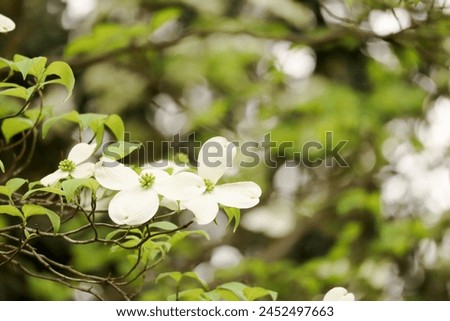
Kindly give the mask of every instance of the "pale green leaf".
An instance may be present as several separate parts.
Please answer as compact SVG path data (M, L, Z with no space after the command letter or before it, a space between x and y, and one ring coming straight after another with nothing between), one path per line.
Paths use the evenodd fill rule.
M13 178L9 180L8 180L5 185L10 189L11 193L11 194L15 192L22 186L29 181L26 180L21 178Z
M237 297L241 300L247 300L246 296L244 294L244 289L248 287L247 286L241 283L237 282L229 282L218 286L217 288L220 289L224 289L232 292Z
M60 218L58 214L51 210L41 206L33 204L25 204L22 208L22 212L23 212L26 218L37 215L46 215L49 219L52 225L55 234L59 231L60 225Z
M68 92L65 101L69 99L72 94L73 89L75 84L75 78L72 70L68 64L64 62L60 61L55 61L50 64L46 69L44 73L44 77L46 78L51 75L54 75L60 78L56 79L53 79L45 82L44 84L48 84L55 83L65 86Z
M237 229L240 223L240 209L236 208L226 207L223 208L228 217L228 221L227 226L234 220L234 225L233 231L234 233Z
M125 127L121 117L115 114L112 114L106 119L105 124L111 131L119 142L124 140Z
M184 272L182 278L190 278L195 280L201 284L204 289L208 290L209 288L208 284L202 279L194 272Z
M169 231L174 230L178 228L178 226L171 222L165 221L162 221L158 222L150 223L149 228L157 228L162 230Z
M0 205L0 214L4 214L14 216L21 217L19 218L24 219L23 215L21 211L15 207L11 205Z
M13 117L15 118L10 118L3 120L1 128L1 130L4 136L7 143L11 142L10 141L15 135L33 127L34 125L33 121L27 118L19 117Z
M69 112L69 113L52 117L48 119L43 123L42 128L42 136L44 139L47 135L50 128L57 123L58 123L62 120L66 120L77 124L80 125L80 118L78 112L74 111Z
M4 185L0 186L0 194L3 195L8 196L6 197L11 198L12 193L10 189L6 186L2 186Z
M0 171L4 173L5 173L5 168L4 164L0 159Z
M79 114L79 118L82 129L90 128L95 132L97 132L98 128L102 125L103 125L104 121L108 116L105 114L89 113Z
M136 143L120 141L111 144L105 147L103 151L104 156L117 160L121 159L125 157L134 151L142 147L142 143Z
M43 188L39 188L31 190L24 194L22 198L23 200L27 199L30 195L35 193L37 192L41 192L54 194L58 195L65 196L65 192L62 190L52 187L41 187Z
M183 301L198 301L202 299L202 295L204 294L204 290L200 288L193 288L195 289L190 289L182 291L181 291L177 294L173 294L168 296L167 299L169 301L174 301L178 299L178 300Z
M252 301L269 296L270 296L273 301L276 301L277 297L277 293L263 288L257 287L247 287L243 289L243 293L246 298L248 301Z
M152 31L154 31L161 27L164 24L179 17L181 13L180 9L178 8L170 8L162 10L161 10L155 13L154 14L151 19L151 27Z
M161 279L168 278L169 278L175 281L177 285L181 281L182 275L182 273L177 271L173 271L175 272L168 272L159 274L155 281L155 283L158 283Z
M91 178L76 178L74 179L70 179L63 181L61 185L66 197L69 202L72 200L75 193L80 187L86 187L92 190L98 189L98 185L97 181Z
M3 90L0 93L1 95L14 97L24 99L22 100L28 101L33 93L35 89L34 85L33 87L26 88L22 87L16 87Z

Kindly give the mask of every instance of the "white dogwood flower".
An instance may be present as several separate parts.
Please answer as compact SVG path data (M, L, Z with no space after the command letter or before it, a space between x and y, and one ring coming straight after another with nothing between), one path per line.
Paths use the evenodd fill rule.
M110 217L116 224L125 225L140 225L150 220L156 213L159 207L159 185L163 188L168 188L164 181L170 176L166 171L155 169L143 169L139 174L132 169L116 161L105 158L102 158L95 168L95 178L102 186L108 189L119 191L112 199L108 207L108 212Z
M69 177L78 178L87 178L93 175L94 169L94 163L90 162L86 162L92 155L94 153L96 146L95 144L77 143L71 150L68 155L68 158L60 162L57 170L41 179L41 183L45 186L49 186L53 185L59 181L60 179L64 179Z
M233 159L236 154L236 147L221 136L209 139L201 148L198 158L198 176L191 173L180 173L174 176L174 180L178 175L180 180L184 179L191 182L196 180L198 188L188 192L189 186L185 185L185 193L191 197L180 201L181 207L190 210L195 215L196 221L200 224L207 224L214 220L219 210L219 204L225 206L243 209L252 207L259 203L259 198L262 192L260 187L254 182L248 181L216 185L218 181L225 173L227 169L231 167Z
M355 301L355 297L353 293L349 292L345 288L341 287L334 287L326 293L323 299L323 301Z

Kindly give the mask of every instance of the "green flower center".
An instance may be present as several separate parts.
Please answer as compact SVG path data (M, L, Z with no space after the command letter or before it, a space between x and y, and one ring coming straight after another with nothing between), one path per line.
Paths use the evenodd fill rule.
M142 188L146 189L150 188L153 184L155 180L155 178L153 174L148 173L144 173L143 175L142 173L139 179L139 182Z
M58 167L61 171L68 172L72 172L76 167L75 163L71 160L66 159L60 162Z
M215 184L211 181L208 179L204 179L204 180L206 187L206 192L212 192L214 189L215 188Z

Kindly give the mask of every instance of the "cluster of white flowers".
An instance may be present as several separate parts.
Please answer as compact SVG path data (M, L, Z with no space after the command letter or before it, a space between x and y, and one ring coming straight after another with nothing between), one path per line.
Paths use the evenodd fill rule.
M157 212L160 206L175 210L190 210L199 224L208 224L214 220L219 211L219 205L243 209L252 207L259 203L261 189L256 183L249 181L224 184L217 184L220 179L231 165L237 148L223 137L212 137L201 148L198 159L198 165L197 169L187 166L178 166L174 163L167 166L158 168L149 164L136 170L122 164L111 158L103 157L95 164L87 161L93 154L95 150L95 145L80 143L74 146L70 152L67 159L60 162L58 170L44 177L40 182L46 186L52 186L62 179L71 178L83 178L94 177L102 187L117 192L109 203L108 210L109 216L116 224L125 225L138 225L149 221Z

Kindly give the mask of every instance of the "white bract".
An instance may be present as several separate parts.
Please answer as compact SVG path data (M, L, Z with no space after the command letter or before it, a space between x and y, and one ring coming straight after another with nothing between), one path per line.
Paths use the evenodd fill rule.
M103 157L95 167L95 178L102 186L108 189L119 191L112 199L108 207L108 212L110 217L116 224L125 225L140 225L150 220L156 213L159 207L159 186L163 189L170 189L165 182L170 175L166 171L155 169L143 169L140 174L120 163Z
M69 153L68 158L60 162L57 170L41 179L41 183L45 186L49 186L53 185L59 181L60 179L64 179L69 177L78 178L87 178L93 175L94 169L94 164L91 162L85 162L90 158L94 152L96 147L94 144L80 143L73 147Z
M353 293L349 292L345 288L341 287L334 287L326 293L323 299L323 301L354 301L355 297Z
M14 30L16 25L15 24L11 19L1 14L0 15L0 32L3 33L5 33Z
M227 169L231 167L233 159L236 154L236 147L223 137L214 137L205 142L201 149L198 158L198 176L191 173L180 173L173 176L173 180L195 181L197 184L195 189L188 184L184 185L185 193L190 196L186 199L179 199L176 194L171 196L181 201L180 204L182 208L186 208L194 213L196 220L199 224L207 224L214 220L219 210L219 204L225 206L243 209L252 207L259 203L259 198L261 194L261 188L255 183L249 181L216 185L218 181L225 173Z

